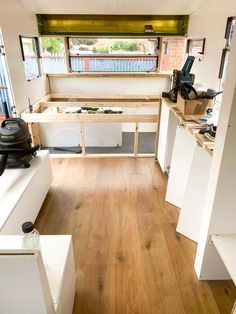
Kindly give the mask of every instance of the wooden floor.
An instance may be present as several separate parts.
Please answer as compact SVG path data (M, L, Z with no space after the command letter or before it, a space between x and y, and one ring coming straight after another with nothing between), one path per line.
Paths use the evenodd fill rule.
M198 281L193 269L194 258L196 249L196 244L175 232L178 215L178 209L164 201L167 180L158 167L151 158L141 158L137 159L129 158L95 158L93 159L53 159L52 164L54 176L53 184L45 201L36 223L37 228L41 234L72 234L77 272L76 295L74 313L83 314L105 314L109 313L124 314L138 313L142 314L177 313L195 314L225 313L229 314L236 296L236 290L231 281L222 281L206 282Z

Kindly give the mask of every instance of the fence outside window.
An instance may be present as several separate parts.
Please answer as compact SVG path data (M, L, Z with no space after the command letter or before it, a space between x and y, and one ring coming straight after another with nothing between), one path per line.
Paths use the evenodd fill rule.
M98 57L82 57L74 56L70 58L70 65L72 72L151 72L156 71L157 63L157 58L149 57ZM46 56L42 57L43 73L61 73L66 72L66 61L65 56L56 53ZM27 68L30 68L34 66L34 63L31 58L26 58Z

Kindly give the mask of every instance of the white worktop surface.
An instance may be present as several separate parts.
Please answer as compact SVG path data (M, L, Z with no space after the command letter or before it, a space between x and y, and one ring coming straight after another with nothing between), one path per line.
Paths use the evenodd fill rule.
M2 176L0 176L0 231L4 225L9 217L32 179L37 172L39 168L41 162L45 159L47 155L49 155L48 151L38 151L37 156L30 161L30 168L8 169L5 170Z
M58 304L62 282L63 282L64 272L67 257L70 245L71 239L71 235L51 235L47 236L40 236L40 240L41 252L48 281L49 286L55 307ZM2 235L4 236L0 236L0 254L3 253L29 252L30 251L22 248L22 240L23 236L16 236L14 235L6 236Z

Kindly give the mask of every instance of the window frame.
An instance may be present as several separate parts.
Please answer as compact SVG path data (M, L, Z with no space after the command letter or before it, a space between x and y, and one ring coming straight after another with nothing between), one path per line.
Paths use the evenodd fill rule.
M25 35L20 35L19 37L20 41L20 45L22 57L23 65L26 60L25 57L24 49L22 39L24 38L29 39L33 39L35 40L36 56L37 63L38 69L38 75L30 79L28 79L25 77L27 81L31 81L40 77L41 75L42 77L41 60L40 48L39 41L39 37L35 36Z
M106 57L107 59L122 58L136 58L134 57L144 58L144 57L156 59L156 66L153 72L152 69L148 71L121 71L123 72L116 71L112 71L112 73L139 73L137 72L144 73L157 73L159 68L160 57L161 37L153 36L149 36L135 37L131 36L127 37L127 36L122 37L106 36L107 37L101 36L66 36L65 38L65 42L67 46L66 48L68 60L69 68L69 72L74 73L107 73L110 71L73 71L72 68L71 63L71 59L72 57L76 58L84 58L84 59L93 57L94 58L101 58ZM155 54L139 54L141 55L135 54L103 54L99 53L95 54L73 55L70 54L70 45L69 40L72 38L81 38L79 39L93 38L102 39L100 38L117 39L148 39L152 38L157 40L157 53Z
M184 49L186 55L186 46L187 40L186 36L160 36L153 35L143 36L115 36L107 35L109 36L97 35L98 36L92 35L91 36L85 35L70 35L72 36L64 35L58 35L60 34L52 35L45 34L43 35L39 35L38 38L51 37L59 38L64 39L65 50L66 66L66 72L42 72L45 74L59 74L63 75L73 74L79 73L89 75L89 74L94 75L94 74L99 75L107 75L111 73L115 75L129 75L140 73L138 74L146 76L149 74L170 74L170 72L162 71L161 72L162 52L163 48L162 43L163 38L168 37L174 38L179 37L185 38L186 41ZM125 71L121 72L115 71L93 71L87 71L89 72L83 71L78 72L76 71L71 71L70 57L73 57L73 55L70 56L69 51L69 38L79 38L84 39L89 38L93 38L100 39L98 38L106 38L137 39L146 39L151 38L158 39L158 45L157 54L152 57L157 58L157 63L155 71L142 72L138 71L137 72L131 71ZM110 55L112 59L115 56ZM40 46L41 44L40 40L39 42ZM40 53L41 51L41 45L40 47ZM94 55L98 57L98 54ZM85 57L89 55L84 55ZM142 57L144 56L146 55L142 55ZM41 55L40 58L41 60Z
M200 61L204 60L203 59L205 50L206 38L188 38L187 41L186 52L188 56L193 56ZM201 44L201 51L200 51L196 54L195 55L192 51L193 46L195 42L200 42Z
M2 30L0 26L0 59L1 57L3 61L2 66L3 71L4 79L6 83L7 91L7 97L9 101L7 104L9 112L11 115L16 116L17 114L16 109L15 102L12 85L11 79L8 66L7 58L5 50L4 39L3 40ZM2 100L1 96L0 99L1 100Z
M223 89L224 85L225 78L228 62L231 46L231 42L233 34L236 30L236 16L231 16L227 18L225 33L225 35L224 37L226 41L225 46L222 50L219 72L218 77L220 80L220 88Z

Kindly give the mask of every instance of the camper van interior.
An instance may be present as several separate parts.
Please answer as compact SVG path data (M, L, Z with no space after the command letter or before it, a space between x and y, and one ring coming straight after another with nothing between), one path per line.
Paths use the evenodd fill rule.
M232 314L236 314L236 64L236 0L154 0L89 0L0 0L0 314Z

